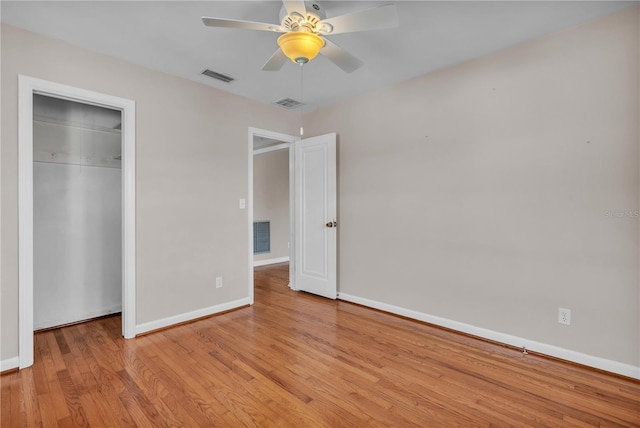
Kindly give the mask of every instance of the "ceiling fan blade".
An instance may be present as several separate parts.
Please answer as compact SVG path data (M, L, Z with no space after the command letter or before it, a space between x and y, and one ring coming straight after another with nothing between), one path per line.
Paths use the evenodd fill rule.
M336 34L361 31L383 29L396 27L399 23L397 9L395 5L384 6L363 10L326 19L319 23L318 28L322 29L323 24L327 24L334 28L331 31L321 30L321 34ZM324 25L325 29L328 26Z
M278 71L281 69L288 59L285 55L281 49L278 49L262 67L262 71Z
M264 31L277 32L286 32L286 30L277 24L273 24L238 20L222 18L202 17L203 24L210 27L227 28L233 28Z
M324 38L325 46L319 52L326 57L340 68L347 73L351 73L359 68L363 65L362 61L352 55L326 38Z
M296 13L303 17L306 17L306 9L305 4L303 0L282 0L288 15Z

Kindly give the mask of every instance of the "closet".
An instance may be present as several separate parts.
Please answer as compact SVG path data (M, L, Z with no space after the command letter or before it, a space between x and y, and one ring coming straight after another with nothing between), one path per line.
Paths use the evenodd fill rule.
M121 311L122 295L122 240L121 111L40 95L34 95L33 129L34 285L34 331L81 321Z

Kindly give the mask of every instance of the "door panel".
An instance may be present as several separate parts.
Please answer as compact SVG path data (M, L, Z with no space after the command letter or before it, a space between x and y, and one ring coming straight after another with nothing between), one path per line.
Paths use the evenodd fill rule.
M330 298L335 299L337 295L336 272L336 229L335 225L336 215L336 134L328 134L321 136L295 142L296 167L295 172L296 204L295 211L296 236L296 253L297 267L295 271L295 283L297 289Z

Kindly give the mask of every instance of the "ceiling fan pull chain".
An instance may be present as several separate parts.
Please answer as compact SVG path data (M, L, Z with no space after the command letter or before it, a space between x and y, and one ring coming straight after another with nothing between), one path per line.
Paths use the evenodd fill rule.
M301 62L299 63L300 67L300 100L301 104L300 105L300 134L301 138L304 134L303 123L303 117L304 99L303 72L304 64L305 63Z

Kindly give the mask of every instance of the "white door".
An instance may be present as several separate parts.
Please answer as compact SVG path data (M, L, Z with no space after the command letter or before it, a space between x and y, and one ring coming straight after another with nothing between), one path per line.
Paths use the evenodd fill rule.
M295 158L295 252L295 288L332 299L337 298L336 269L337 260L336 247L337 231L336 233L336 133L325 135L297 141L294 146Z

